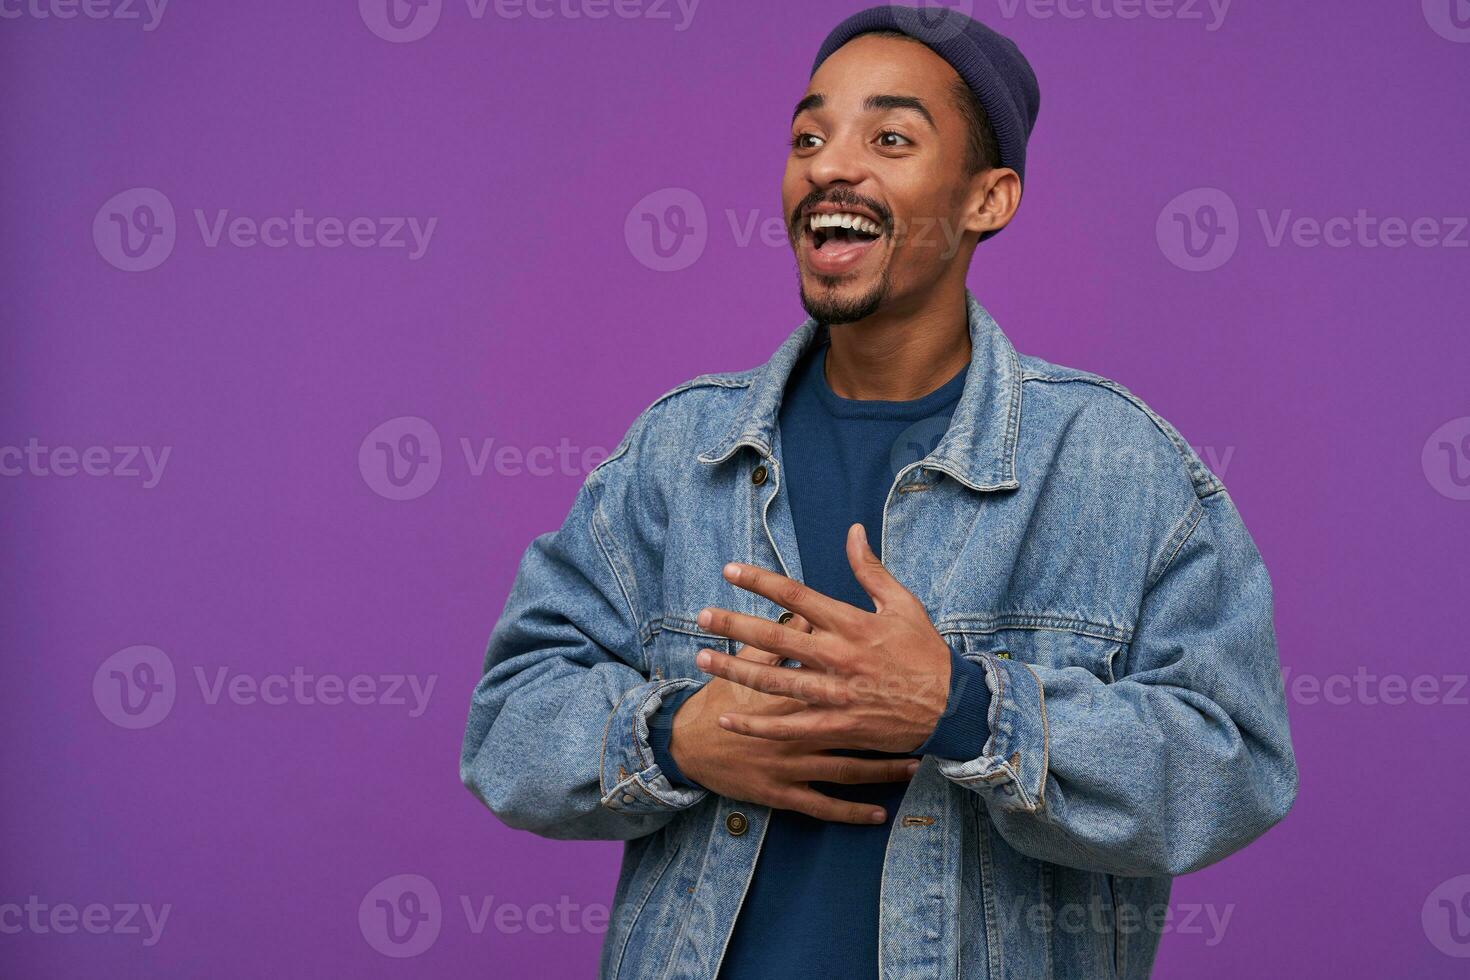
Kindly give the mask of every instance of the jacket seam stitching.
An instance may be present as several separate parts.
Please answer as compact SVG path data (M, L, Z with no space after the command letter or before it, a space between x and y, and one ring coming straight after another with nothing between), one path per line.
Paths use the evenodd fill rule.
M626 454L633 442L647 425L650 413L664 402L684 392L698 388L723 388L729 391L750 388L750 380L733 380L730 375L707 374L685 381L661 394L644 408L637 416L612 453L589 471L589 477L599 472L603 467Z
M639 770L640 774L653 765L653 761L644 755L644 748L642 740L638 738L637 731L638 720L642 717L647 706L654 697L660 695L664 684L658 684L652 686L632 714L630 721L630 730L632 743L638 760L640 764ZM663 800L644 784L638 780L647 792L656 799Z
M1127 401L1137 410L1144 414L1150 421L1171 443L1182 464L1196 498L1202 498L1223 490L1223 483L1197 457L1192 449L1173 425L1159 415L1141 399L1124 386L1112 380L1098 376L1082 375L1071 375L1058 377L1027 371L1022 380L1051 384L1080 383L1110 391Z
M632 591L628 586L613 557L613 546L610 526L604 527L608 522L602 512L599 497L589 483L589 493L592 498L592 517L591 524L594 540L617 583L639 642L639 651L643 666L643 676L648 677L650 666L641 619L634 596L636 589L636 579Z
M608 716L604 729L604 736L600 753L598 770L599 778L599 787L601 791L601 798L604 803L612 795L607 788L605 780L606 768L606 750L611 728L612 721L615 717L620 706L626 698L635 688L630 688L620 695Z
M1118 627L1086 620L1031 614L1004 614L992 617L958 615L947 617L936 625L936 630L942 634L947 631L958 633L993 633L1008 629L1022 629L1077 633L1098 639L1121 643L1131 642L1133 631L1131 627Z
M1037 809L1041 809L1044 805L1044 796L1047 774L1049 770L1049 723L1046 710L1044 689L1040 677L1030 665L1022 661L1022 665L1031 674L1037 686L1038 710L1042 728L1042 756L1037 793L1035 803Z
M1156 572L1150 575L1145 583L1143 591L1145 595L1157 584L1172 565L1203 521L1205 514L1204 508L1196 500L1189 512L1176 525L1168 541L1177 540Z

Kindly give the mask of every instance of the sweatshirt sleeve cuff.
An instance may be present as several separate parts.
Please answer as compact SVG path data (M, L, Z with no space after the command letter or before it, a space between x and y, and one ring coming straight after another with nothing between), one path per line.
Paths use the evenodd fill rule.
M704 788L684 777L668 749L671 741L674 715L682 705L701 688L696 686L683 688L669 695L649 720L649 744L655 761L664 776L676 787L695 789Z
M991 696L985 677L985 667L952 652L951 674L946 708L930 737L915 752L920 755L930 755L953 760L971 760L981 755L989 734L988 714Z

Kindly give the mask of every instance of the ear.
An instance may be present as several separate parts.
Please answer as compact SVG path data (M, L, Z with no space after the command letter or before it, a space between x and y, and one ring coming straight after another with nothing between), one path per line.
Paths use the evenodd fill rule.
M1022 193L1022 187L1019 175L1011 168L992 168L972 176L962 212L964 230L979 235L1004 228L1012 219L1019 207Z

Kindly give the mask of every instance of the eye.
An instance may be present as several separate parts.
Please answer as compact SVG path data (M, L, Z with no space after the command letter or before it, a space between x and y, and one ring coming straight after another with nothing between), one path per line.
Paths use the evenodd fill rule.
M790 146L794 149L809 149L814 148L821 143L822 138L810 133L798 133L790 139Z
M912 141L898 132L890 130L884 130L879 133L877 138L880 145L886 147L898 147L906 145L912 145ZM885 141L891 138L902 142Z

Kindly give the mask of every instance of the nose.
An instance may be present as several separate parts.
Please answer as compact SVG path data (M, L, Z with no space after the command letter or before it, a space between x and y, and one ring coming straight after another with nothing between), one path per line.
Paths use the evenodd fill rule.
M808 159L807 180L814 186L819 188L841 183L857 186L869 176L861 136L856 134L845 134L840 136L835 135L825 143Z

